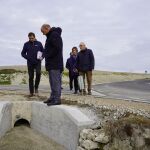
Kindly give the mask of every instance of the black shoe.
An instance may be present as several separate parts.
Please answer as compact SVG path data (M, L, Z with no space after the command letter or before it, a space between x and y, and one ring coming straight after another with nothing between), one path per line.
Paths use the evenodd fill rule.
M89 90L88 95L92 95L91 90L90 92Z
M38 89L35 89L35 93L38 93Z
M92 95L92 94L91 90L88 90L88 95Z
M50 99L47 99L47 100L42 103L49 103L53 100Z
M72 94L77 94L79 92L76 91Z
M62 104L61 103L60 101L52 101L48 103L47 102L47 106L58 105Z

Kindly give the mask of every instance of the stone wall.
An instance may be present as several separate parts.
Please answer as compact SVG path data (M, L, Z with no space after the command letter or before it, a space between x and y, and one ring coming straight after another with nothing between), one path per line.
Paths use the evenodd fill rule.
M108 108L103 108L95 110L96 115L100 117L98 119L96 124L91 128L82 130L80 133L79 143L78 150L149 150L150 148L150 118L148 113L141 113L140 111L140 114L126 110L112 110Z

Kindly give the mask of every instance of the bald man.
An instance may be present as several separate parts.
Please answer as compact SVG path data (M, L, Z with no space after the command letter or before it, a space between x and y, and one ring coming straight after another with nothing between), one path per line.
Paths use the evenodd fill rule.
M94 69L95 63L94 56L92 50L87 48L84 42L82 42L79 44L80 50L80 51L77 56L77 60L76 67L79 72L79 75L82 75L84 80L84 94L86 94L85 78L86 75L88 87L87 89L88 91L88 95L89 95L93 94L91 93L92 79L92 70Z
M44 101L48 106L55 105L60 105L61 103L61 74L63 70L63 42L61 36L62 29L58 27L59 28L52 27L48 24L43 24L41 28L41 33L42 31L43 35L46 35L47 39L46 39L44 52L45 60L45 65L47 72L48 70L49 76L49 81L51 89L51 93L49 98L47 99L49 100Z

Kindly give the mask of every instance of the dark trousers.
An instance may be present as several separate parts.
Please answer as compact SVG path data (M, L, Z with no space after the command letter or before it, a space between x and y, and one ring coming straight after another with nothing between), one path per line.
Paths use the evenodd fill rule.
M73 88L73 84L74 82L74 90L77 91L78 91L79 87L78 86L78 76L76 75L72 76L69 76L69 80L70 90L72 90Z
M62 79L61 75L61 71L59 70L49 70L49 79L51 90L50 98L52 101L59 102L61 97L61 79Z
M40 82L41 74L41 62L37 63L39 64L30 64L26 65L28 66L29 82L29 89L31 94L35 93L34 92L34 87L37 91ZM34 69L36 72L35 85L34 83Z
M74 89L73 88L73 78L70 74L69 77L69 82L70 90Z

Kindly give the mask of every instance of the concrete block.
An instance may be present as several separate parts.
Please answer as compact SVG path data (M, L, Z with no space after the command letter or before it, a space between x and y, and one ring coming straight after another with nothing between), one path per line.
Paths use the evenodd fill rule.
M12 127L14 127L15 122L19 120L20 119L24 119L28 121L30 124L31 120L31 110L32 112L31 107L32 101L15 101L17 102L13 102L12 113Z
M12 113L11 115L12 107L12 103L8 102L0 102L0 138L5 135L5 133L11 129L13 127L11 126L12 120Z
M83 128L91 126L94 122L91 120L86 116L77 108L72 107L63 105L55 106L48 106L45 104L38 102L33 102L32 105L32 113L31 128L32 128L47 136L51 139L62 145L68 150L76 150L78 145L79 133Z

